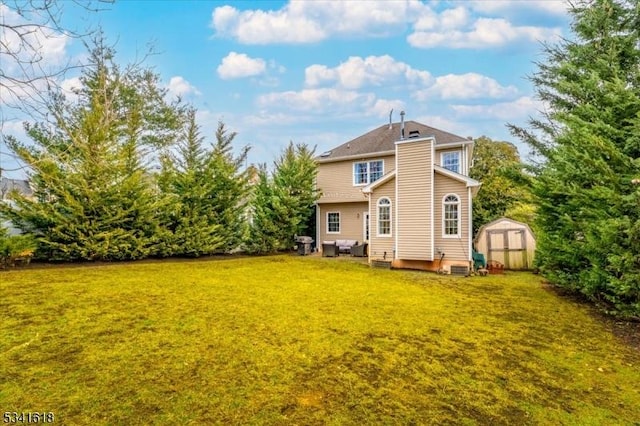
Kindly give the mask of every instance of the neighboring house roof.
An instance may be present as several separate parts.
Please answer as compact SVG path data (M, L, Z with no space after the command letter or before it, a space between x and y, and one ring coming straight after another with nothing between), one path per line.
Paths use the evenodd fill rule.
M355 156L365 156L373 154L387 153L391 155L395 153L395 142L400 141L401 123L392 123L381 126L371 131L320 155L317 160L321 162L328 162L339 159L343 159ZM434 137L436 141L436 146L459 143L469 142L469 139L410 120L405 122L405 139L409 138L412 133L417 131L420 137Z
M0 180L0 199L9 199L10 193L14 190L23 195L29 197L33 195L33 192L27 180L11 179L3 177Z

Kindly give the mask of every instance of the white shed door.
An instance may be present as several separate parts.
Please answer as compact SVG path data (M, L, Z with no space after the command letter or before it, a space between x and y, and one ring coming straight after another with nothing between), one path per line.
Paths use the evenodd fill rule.
M488 261L494 260L504 264L505 269L528 269L527 253L525 229L510 229L487 230L487 241Z

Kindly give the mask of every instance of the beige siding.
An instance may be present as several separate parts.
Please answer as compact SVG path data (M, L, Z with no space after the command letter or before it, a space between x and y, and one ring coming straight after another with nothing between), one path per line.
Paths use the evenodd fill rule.
M382 259L386 255L386 259L393 259L395 247L395 209L396 205L395 194L395 178L376 188L370 196L370 235L369 256L373 259ZM378 236L378 211L377 204L379 199L385 197L389 198L391 202L391 237Z
M399 143L396 147L397 157L397 169L396 174L397 186L396 220L397 258L411 260L433 260L432 207L432 183L433 175L432 140L423 140Z
M319 203L358 202L367 200L361 189L365 186L353 186L353 164L362 161L368 161L383 160L385 174L391 171L395 168L395 156L387 156L385 157L377 157L358 160L353 160L318 164L317 187L322 193Z
M434 221L435 247L441 249L445 254L445 260L471 260L471 255L469 252L470 235L469 230L469 209L468 190L465 183L460 182L452 178L435 173ZM460 200L460 238L444 238L443 209L443 198L448 194L454 194L458 196Z
M330 241L340 239L351 239L359 242L363 241L364 224L363 213L368 210L368 205L366 201L362 203L349 203L323 204L319 205L318 213L319 217L319 234L318 248L323 241ZM327 212L340 212L340 234L331 233L327 233Z

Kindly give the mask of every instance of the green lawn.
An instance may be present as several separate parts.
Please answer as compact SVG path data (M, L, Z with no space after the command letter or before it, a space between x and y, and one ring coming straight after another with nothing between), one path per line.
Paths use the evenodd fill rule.
M277 256L199 261L166 261L75 267L51 267L0 272L0 411L54 411L57 424L363 424L638 424L640 417L640 353L621 343L584 307L545 291L538 276L523 273L471 278L443 277L427 273L371 269L361 264L316 257Z

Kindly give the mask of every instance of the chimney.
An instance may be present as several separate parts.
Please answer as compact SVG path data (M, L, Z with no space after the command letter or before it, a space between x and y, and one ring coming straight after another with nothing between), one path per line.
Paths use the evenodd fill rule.
M400 138L402 141L405 137L404 138L405 130L404 121L405 111L401 111L400 113L401 119L401 131Z
M393 109L391 109L389 115L389 130L393 129L392 128L392 117Z

